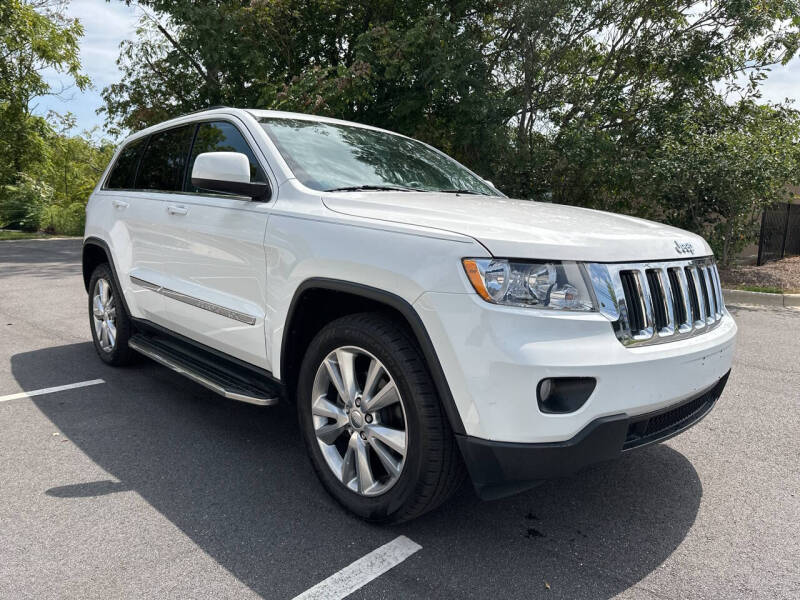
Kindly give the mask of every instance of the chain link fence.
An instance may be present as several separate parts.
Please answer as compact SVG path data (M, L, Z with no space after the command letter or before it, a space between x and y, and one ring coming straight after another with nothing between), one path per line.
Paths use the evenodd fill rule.
M762 217L757 265L760 265L789 256L800 255L800 204L779 204L764 210Z

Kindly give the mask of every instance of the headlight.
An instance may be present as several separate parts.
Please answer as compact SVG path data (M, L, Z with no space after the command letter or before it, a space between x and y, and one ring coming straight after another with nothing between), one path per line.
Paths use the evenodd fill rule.
M579 264L574 262L511 261L507 259L463 259L462 262L468 278L478 294L489 303L513 306L584 311L594 311L594 304Z

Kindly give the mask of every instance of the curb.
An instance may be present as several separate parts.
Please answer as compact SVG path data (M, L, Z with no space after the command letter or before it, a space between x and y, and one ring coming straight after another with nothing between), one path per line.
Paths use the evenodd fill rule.
M800 307L800 294L778 294L728 289L723 289L723 297L726 304L734 305L739 304L763 306L778 307Z

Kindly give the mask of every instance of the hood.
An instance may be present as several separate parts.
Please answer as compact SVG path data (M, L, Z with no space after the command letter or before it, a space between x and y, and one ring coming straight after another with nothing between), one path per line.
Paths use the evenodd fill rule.
M493 256L512 258L573 260L603 262L629 262L680 259L712 255L711 249L701 237L674 227L638 218L571 206L484 196L409 192L363 192L327 195L322 200L330 210L353 216L438 229L470 236L486 247Z

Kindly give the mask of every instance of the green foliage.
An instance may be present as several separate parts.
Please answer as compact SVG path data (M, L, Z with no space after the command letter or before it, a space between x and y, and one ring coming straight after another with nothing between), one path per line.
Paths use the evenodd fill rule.
M134 130L188 111L215 104L271 108L322 114L383 126L422 139L448 152L514 196L603 208L664 220L709 236L724 261L753 236L755 218L763 205L779 199L787 183L796 181L798 118L787 106L756 108L760 85L770 65L787 63L798 52L800 8L794 0L727 0L712 2L665 0L422 1L270 0L219 0L215 2L148 0L138 3L148 10L135 40L124 42L119 60L123 81L104 90L107 124Z
M682 123L664 138L647 165L649 180L643 187L643 196L656 199L667 220L680 226L705 234L711 242L716 255L726 264L748 243L757 236L762 210L771 203L789 200L786 183L795 181L800 163L800 152L796 144L800 127L800 118L795 112L756 105L744 101L732 106L722 104L714 108L714 115L705 119Z
M737 289L748 291L764 293L782 294L785 292L782 288L771 286L745 285L738 285Z
M53 190L48 185L21 173L16 184L8 184L0 188L0 227L5 227L27 231L37 231L42 215L52 200Z
M46 231L66 235L82 235L84 231L85 221L85 202L76 202L66 205L62 205L54 204L47 207L43 212L39 222L39 226Z
M76 125L72 115L61 116L52 113L45 118L31 113L30 106L35 97L60 92L51 88L44 75L47 69L68 75L79 89L89 86L89 79L80 72L79 42L84 30L78 21L64 16L62 2L13 0L0 3L0 140L0 226L17 228L29 231L45 228L57 233L80 234L83 229L84 207L90 193L111 156L113 149L107 141L95 141L92 131L73 137L68 132Z

